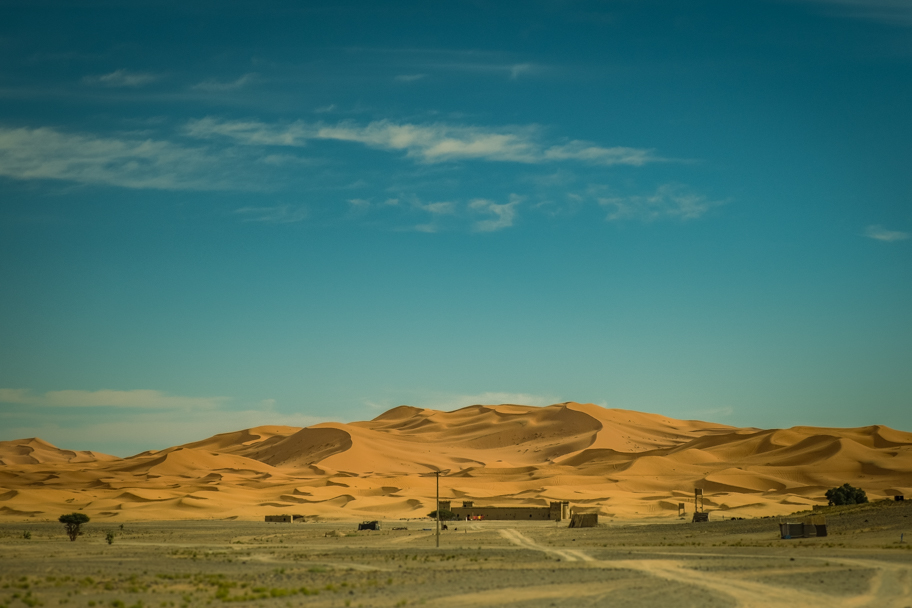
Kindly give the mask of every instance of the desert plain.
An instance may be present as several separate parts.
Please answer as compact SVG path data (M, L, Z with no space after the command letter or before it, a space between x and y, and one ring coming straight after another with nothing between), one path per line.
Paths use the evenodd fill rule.
M881 501L868 505L827 509L829 536L820 538L780 540L775 518L642 524L616 523L574 530L562 522L451 522L436 548L434 524L428 520L382 521L380 531L357 531L356 522L270 523L247 521L143 521L118 524L90 522L75 543L67 540L59 523L0 523L0 607L43 606L161 608L228 605L274 607L297 606L429 606L445 608L485 606L775 607L870 607L904 608L912 605L912 552L899 536L912 528L912 504ZM108 531L115 534L111 545L105 541Z
M912 553L909 549L911 503L894 501L896 495L912 496L912 434L886 427L754 429L605 408L591 404L563 403L541 408L515 405L473 406L449 413L402 406L363 423L324 423L305 428L257 427L126 458L59 448L37 438L0 442L0 607L52 605L171 608L203 605L312 606L912 606ZM435 506L436 471L440 471L440 499L501 506L546 506L553 500L568 501L574 511L600 514L597 528L569 529L566 521L476 521L451 523L436 546L434 524L426 515ZM829 535L818 538L781 540L777 523L813 513L827 516ZM871 504L826 508L825 490L844 483L865 489ZM76 510L91 517L83 536L70 543L56 517ZM703 491L710 522L691 523L694 487ZM264 515L303 515L297 523L264 523ZM357 531L358 521L381 519L380 531Z

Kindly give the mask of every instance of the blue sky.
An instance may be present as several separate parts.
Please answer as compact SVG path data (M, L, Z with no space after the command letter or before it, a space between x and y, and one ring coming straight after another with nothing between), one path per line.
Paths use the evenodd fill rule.
M912 431L912 115L912 1L774 0L667 2L596 2L0 2L0 441L36 435L65 447L126 455L254 425L362 420L400 404L450 409L473 403L518 402L539 405L570 400L747 426L884 424Z

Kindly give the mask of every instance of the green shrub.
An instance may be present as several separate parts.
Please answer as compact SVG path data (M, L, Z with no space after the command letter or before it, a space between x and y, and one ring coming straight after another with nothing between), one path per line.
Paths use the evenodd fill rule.
M451 511L447 510L440 510L440 520L454 520L458 518L456 514ZM435 510L428 514L428 517L435 519L437 518L437 511Z
M112 531L107 531L106 536L105 538L107 543L110 545L112 544L115 537L115 533Z
M68 535L71 541L75 541L77 536L82 535L81 525L89 522L90 518L83 513L75 512L70 514L61 515L58 520L61 523L65 525L67 535Z
M868 499L863 489L853 487L846 482L843 486L837 487L826 491L825 496L828 500L828 504L832 506L850 505L867 503Z

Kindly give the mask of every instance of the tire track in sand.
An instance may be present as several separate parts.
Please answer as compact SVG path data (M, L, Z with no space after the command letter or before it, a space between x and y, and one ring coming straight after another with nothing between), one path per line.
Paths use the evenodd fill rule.
M469 608L489 606L502 606L550 599L557 600L567 600L567 598L587 598L586 605L591 604L593 598L598 600L636 583L633 581L614 581L616 582L568 584L533 585L520 587L507 587L443 597L428 602L430 606L442 608Z
M826 596L793 588L785 588L763 583L732 578L721 575L686 568L680 561L668 560L643 559L635 560L601 561L599 565L609 568L621 568L638 571L642 573L691 586L701 587L734 600L740 608L793 608L798 605L804 608L829 608L840 605L841 598Z
M542 552L555 555L564 560L569 562L582 561L593 561L593 558L579 551L554 549L542 546L537 543L533 540L514 529L500 529L498 531L501 536L512 543L523 548Z
M848 608L909 608L912 604L912 568L899 564L860 559L840 559L832 560L847 565L853 565L877 570L877 574L873 578L867 593L849 599L844 605Z

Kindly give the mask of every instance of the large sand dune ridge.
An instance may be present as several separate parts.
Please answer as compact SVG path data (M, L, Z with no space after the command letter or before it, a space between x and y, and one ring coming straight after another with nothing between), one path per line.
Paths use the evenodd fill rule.
M551 500L568 500L576 507L597 510L604 516L626 519L675 517L678 503L689 501L695 487L704 489L707 507L730 516L757 516L792 512L798 507L821 503L825 489L847 482L866 490L871 498L912 493L912 434L878 425L858 428L799 427L766 430L668 418L658 415L568 402L545 407L514 405L476 405L449 412L400 406L366 422L317 424L309 427L263 426L217 435L200 441L125 458L61 449L37 438L0 442L0 519L43 519L79 509L93 517L120 520L214 518L259 519L268 514L289 513L326 518L419 518L434 508L434 471L443 470L441 497L457 501L464 498L497 505L545 505Z

